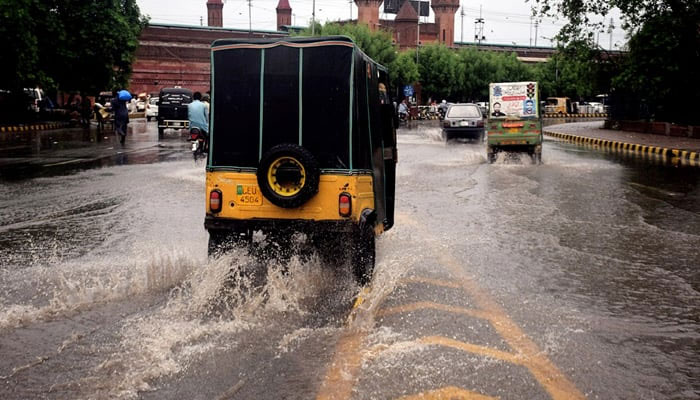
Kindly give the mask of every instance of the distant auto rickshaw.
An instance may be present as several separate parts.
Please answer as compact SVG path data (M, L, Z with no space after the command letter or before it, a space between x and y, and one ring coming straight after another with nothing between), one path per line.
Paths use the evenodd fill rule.
M165 129L176 129L174 130L186 129L189 127L188 104L192 102L193 94L191 90L183 88L162 88L159 94L158 111L158 137L162 139Z
M493 163L496 159L498 152L527 152L536 164L541 162L543 137L542 128L542 123L539 106L539 91L537 82L507 82L505 83L490 83L489 88L489 99L490 103L487 126L487 158L489 163Z

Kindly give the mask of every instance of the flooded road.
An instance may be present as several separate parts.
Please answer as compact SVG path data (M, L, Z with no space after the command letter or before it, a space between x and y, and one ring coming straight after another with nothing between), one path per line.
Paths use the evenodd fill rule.
M241 250L215 260L207 260L204 218L204 165L194 163L181 136L172 133L153 150L153 158L93 169L4 181L0 189L0 398L95 399L99 398L198 399L399 399L428 398L528 399L613 398L696 399L700 397L700 178L698 168L666 166L546 139L542 165L536 166L525 156L503 156L493 165L486 164L484 144L441 141L437 125L423 124L399 132L396 226L377 241L378 257L373 285L362 290L342 265L325 265L314 256L268 266L267 284L252 292L244 281L230 282L230 268L256 262ZM153 127L146 126L143 142L152 140Z

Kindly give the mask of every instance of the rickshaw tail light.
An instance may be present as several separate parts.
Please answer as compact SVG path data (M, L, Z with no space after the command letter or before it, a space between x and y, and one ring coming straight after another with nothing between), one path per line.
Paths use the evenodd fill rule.
M210 212L217 213L221 211L222 203L222 194L220 190L216 189L210 192L209 203Z
M348 217L350 216L352 212L351 195L347 193L341 193L339 197L339 215L344 217Z

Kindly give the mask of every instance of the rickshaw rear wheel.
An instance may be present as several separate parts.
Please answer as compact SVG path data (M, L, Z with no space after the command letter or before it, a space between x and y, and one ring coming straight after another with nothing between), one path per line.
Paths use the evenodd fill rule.
M354 276L356 280L361 286L365 286L371 281L374 270L376 258L375 238L374 233L370 230L362 233L352 241L353 245L350 257Z

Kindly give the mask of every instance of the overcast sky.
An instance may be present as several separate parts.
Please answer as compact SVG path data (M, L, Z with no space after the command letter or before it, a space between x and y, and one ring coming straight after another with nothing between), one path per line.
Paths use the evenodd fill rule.
M480 5L485 22L483 32L487 43L528 45L535 44L536 37L538 47L550 45L550 38L558 32L564 22L545 18L539 25L536 36L534 25L530 23L531 4L521 0L501 0L497 2L491 1L462 1L464 13L464 42L472 42L474 37L475 19L479 17ZM207 15L206 0L136 0L143 14L150 16L152 22L194 25L207 24ZM348 0L316 0L316 17L321 22L351 18L357 18L357 7ZM279 0L251 0L252 22L253 29L276 30L276 7ZM224 0L223 23L225 27L249 29L249 13L248 0ZM288 0L293 10L293 24L307 26L312 14L312 0ZM612 36L614 48L618 48L625 43L625 32L619 28L620 20L614 19L615 28ZM460 41L462 37L461 8L455 17L455 40ZM606 31L599 35L599 44L604 48L609 48L610 36ZM394 15L383 14L383 5L380 9L380 18L394 19ZM433 22L434 16L431 9L431 16L422 20Z

